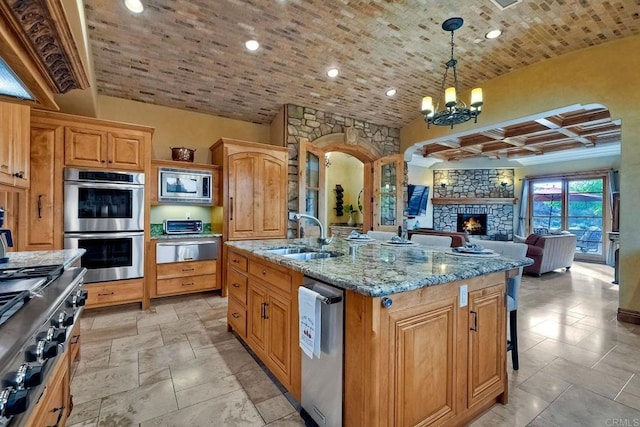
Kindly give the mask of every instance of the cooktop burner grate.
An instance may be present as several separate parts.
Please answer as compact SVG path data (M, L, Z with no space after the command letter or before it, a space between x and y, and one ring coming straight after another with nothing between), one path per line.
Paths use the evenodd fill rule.
M63 265L41 265L37 266L27 267L0 270L0 281L27 278L46 277L48 281L54 280L56 278L63 272Z
M18 291L16 292L11 292L0 294L0 324L2 324L12 315L16 312L28 301L30 297L30 291Z

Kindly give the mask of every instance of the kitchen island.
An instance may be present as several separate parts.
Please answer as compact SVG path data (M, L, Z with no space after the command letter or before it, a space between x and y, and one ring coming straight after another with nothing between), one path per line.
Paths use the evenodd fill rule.
M473 257L454 254L450 248L436 248L417 245L388 246L383 242L353 242L337 238L323 249L341 256L322 259L298 260L277 254L277 248L314 246L316 239L228 241L229 325L253 348L259 343L263 350L255 352L271 370L276 368L287 374L283 383L299 399L299 359L297 313L297 288L307 276L345 290L345 320L343 424L347 426L428 425L463 425L496 403L507 401L505 280L531 261L496 257ZM266 306L279 309L267 312Z

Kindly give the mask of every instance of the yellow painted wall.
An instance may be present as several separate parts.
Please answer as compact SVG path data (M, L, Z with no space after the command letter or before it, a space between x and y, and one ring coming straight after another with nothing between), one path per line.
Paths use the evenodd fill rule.
M609 108L613 119L620 119L622 124L622 152L620 169L621 201L620 295L619 308L640 312L640 229L633 224L640 209L640 193L636 189L640 181L640 118L638 107L640 99L640 86L637 82L638 69L640 69L640 36L634 36L574 52L521 69L482 84L485 102L479 121L483 126L534 114L578 103L582 104L599 103ZM402 152L416 143L452 133L448 127L434 127L428 130L420 116L400 130ZM474 127L473 122L454 127L453 132L457 133Z
M98 118L139 124L151 126L155 128L152 147L152 159L171 159L171 152L170 147L179 147L183 146L196 149L195 156L195 162L202 163L210 163L209 147L220 138L224 137L263 143L270 143L270 125L261 125L243 121L198 113L182 110L100 95L98 98L99 114Z
M331 166L327 168L325 178L327 217L327 224L338 223L346 223L349 217L346 208L342 217L336 216L336 200L335 185L340 184L344 190L343 197L343 207L351 203L357 211L357 199L360 191L363 187L364 175L364 167L362 162L350 155L337 152L330 152L330 158ZM362 223L362 214L356 213L353 218L356 223Z

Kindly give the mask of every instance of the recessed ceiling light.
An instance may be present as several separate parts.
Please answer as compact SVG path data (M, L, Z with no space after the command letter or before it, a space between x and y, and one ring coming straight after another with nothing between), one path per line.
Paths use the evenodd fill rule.
M331 77L329 78L334 78L338 76L339 74L339 70L336 68L332 68L327 71L327 76Z
M485 34L485 38L490 39L494 39L498 37L502 34L502 31L498 29L494 30L492 30L488 32Z
M386 94L387 97L392 97L396 95L397 91L395 88L391 88L387 90L385 94Z
M260 46L259 42L255 40L249 40L245 42L245 46L247 50L252 51L253 51L257 50Z
M125 0L124 2L126 7L132 12L135 13L141 13L144 9L144 7L141 1L142 0Z

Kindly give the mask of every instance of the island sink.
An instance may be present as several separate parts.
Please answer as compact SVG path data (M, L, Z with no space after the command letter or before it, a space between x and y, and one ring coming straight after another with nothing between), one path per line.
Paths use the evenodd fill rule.
M319 259L332 258L344 255L344 254L340 252L326 251L322 251L318 252L294 253L282 255L288 258L298 260L310 260Z

